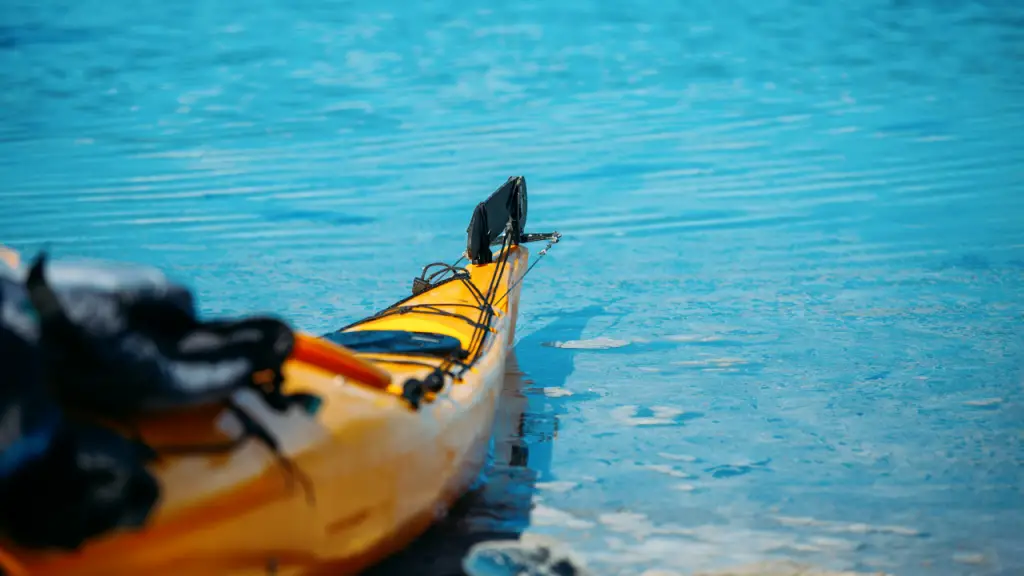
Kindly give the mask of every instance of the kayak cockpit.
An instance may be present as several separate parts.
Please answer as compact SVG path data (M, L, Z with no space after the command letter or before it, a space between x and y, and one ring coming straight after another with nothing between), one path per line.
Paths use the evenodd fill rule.
M433 332L398 330L360 330L345 332L334 332L323 336L327 340L361 354L392 354L443 358L463 350L460 340L450 335Z

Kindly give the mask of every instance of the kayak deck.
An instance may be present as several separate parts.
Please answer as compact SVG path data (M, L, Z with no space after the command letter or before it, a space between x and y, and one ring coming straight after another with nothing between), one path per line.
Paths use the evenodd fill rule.
M240 395L237 403L270 431L279 445L279 456L258 442L247 441L234 451L220 454L162 452L160 447L209 444L238 436L241 424L219 407L168 414L138 422L139 436L162 455L153 468L162 488L161 500L143 531L116 532L89 542L79 552L59 554L12 549L9 554L30 574L179 574L183 572L249 574L335 574L356 572L401 548L430 525L473 483L483 465L508 352L513 345L521 279L527 270L528 250L513 245L492 263L468 266L469 279L444 282L400 303L408 310L372 317L347 330L395 330L439 334L455 338L476 362L415 409L402 397L402 385L410 378L425 378L440 361L420 355L379 354L363 355L392 376L386 391L367 386L302 361L290 360L284 366L287 392L310 392L323 400L315 417L296 410L277 414L252 396ZM485 327L487 338L477 339L472 309L489 290L494 313ZM500 269L498 285L491 283Z

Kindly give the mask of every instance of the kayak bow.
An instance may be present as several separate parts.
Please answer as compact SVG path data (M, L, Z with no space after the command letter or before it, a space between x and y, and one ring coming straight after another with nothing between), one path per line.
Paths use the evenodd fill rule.
M468 231L466 265L430 264L413 283L413 294L375 314L322 337L300 335L284 370L286 392L320 398L315 414L297 410L273 412L242 392L236 400L276 438L277 457L258 442L247 441L231 453L163 453L152 469L161 487L161 499L142 531L116 531L94 539L72 554L8 547L0 562L30 574L179 574L188 572L246 574L333 574L357 572L405 546L443 515L478 475L485 458L508 353L513 346L522 280L531 268L525 242L547 240L549 249L560 238L559 234L526 234L526 189L523 177L512 177L476 209ZM237 435L239 423L222 410L194 410L148 417L139 423L141 438L159 453L161 446L217 442Z

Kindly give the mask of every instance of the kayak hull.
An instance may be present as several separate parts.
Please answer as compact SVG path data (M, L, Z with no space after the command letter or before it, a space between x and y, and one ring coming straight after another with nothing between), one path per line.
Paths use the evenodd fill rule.
M509 351L513 347L521 279L526 271L529 254L523 246L508 247L503 274L490 299L496 310L474 366L415 410L400 396L401 386L409 377L425 377L429 368L389 363L386 358L373 358L392 376L389 390L378 390L301 361L289 361L284 368L288 392L312 392L324 400L315 417L298 411L278 413L265 407L255 395L240 394L235 400L273 433L295 472L290 475L271 451L258 442L249 441L231 453L165 456L152 468L162 488L161 501L143 530L117 532L95 539L73 554L30 551L6 546L10 574L293 574L354 574L400 549L446 514L451 505L473 485L484 463ZM240 425L222 411L214 408L152 417L138 423L143 439L152 446L204 442L237 436ZM413 313L385 316L354 326L352 330L402 330L440 333L458 338L465 348L472 346L473 326L463 318ZM444 305L473 302L473 292L460 282L446 282L407 301L412 303ZM485 294L500 264L470 265L470 281Z

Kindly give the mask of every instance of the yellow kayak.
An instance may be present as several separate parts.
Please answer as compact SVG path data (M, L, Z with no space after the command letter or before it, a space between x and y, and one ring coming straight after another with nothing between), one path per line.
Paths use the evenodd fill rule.
M279 455L251 439L227 454L165 454L150 467L160 486L160 499L141 530L120 530L94 538L74 552L29 550L6 544L0 552L0 566L14 574L354 574L403 547L441 517L476 479L484 462L507 356L513 345L521 283L528 269L529 252L521 243L538 240L557 242L559 235L527 235L520 230L525 223L525 182L516 176L487 201L501 206L478 205L470 230L466 266L435 265L414 282L413 295L353 325L320 337L299 335L292 357L284 364L285 392L310 394L321 399L315 415L295 409L282 413L267 408L253 395L239 394L235 400L276 437ZM238 436L239 423L220 405L150 415L136 423L142 440L150 446L221 441ZM493 220L511 212L508 222ZM510 197L522 205L508 207Z

